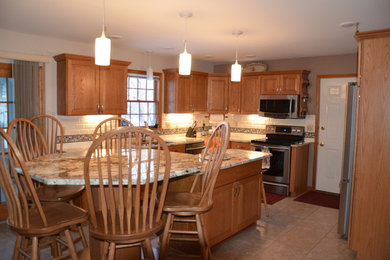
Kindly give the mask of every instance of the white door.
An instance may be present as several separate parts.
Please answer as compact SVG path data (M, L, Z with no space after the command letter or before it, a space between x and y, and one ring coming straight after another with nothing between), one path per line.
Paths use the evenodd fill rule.
M355 77L348 77L343 78L320 78L320 99L319 122L317 156L316 185L316 190L318 190L335 193L340 193L340 187L339 185L342 172L344 148L345 124L346 102L346 87L348 83L356 81Z

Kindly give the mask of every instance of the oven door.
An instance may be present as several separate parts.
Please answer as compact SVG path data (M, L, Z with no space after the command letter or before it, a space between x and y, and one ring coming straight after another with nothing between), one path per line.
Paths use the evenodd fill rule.
M270 158L270 168L263 173L263 180L275 183L285 184L287 185L289 184L290 162L290 146L276 145L271 145L267 144L257 145L252 144L253 150L260 151L264 151L264 148L268 148L272 155Z

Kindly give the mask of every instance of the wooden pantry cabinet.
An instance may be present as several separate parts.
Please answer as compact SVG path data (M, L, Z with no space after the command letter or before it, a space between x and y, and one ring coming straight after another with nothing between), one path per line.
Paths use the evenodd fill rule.
M98 66L94 64L94 57L92 57L64 53L54 57L57 63L57 113L60 115L83 115L106 114L125 114L127 110L126 108L127 72L130 62L125 61L111 60L111 66Z
M208 74L206 73L192 71L190 76L179 75L179 74L177 69L163 69L164 75L164 113L182 113L203 112L207 112L207 106L206 102L207 98L207 88Z

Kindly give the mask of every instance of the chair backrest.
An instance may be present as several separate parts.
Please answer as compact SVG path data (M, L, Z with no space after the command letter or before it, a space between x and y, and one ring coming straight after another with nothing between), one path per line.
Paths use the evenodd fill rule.
M21 229L25 229L29 228L33 221L41 221L42 225L47 227L47 220L35 190L33 183L25 166L24 160L22 155L8 134L1 129L0 130L0 184L3 190L6 199L8 212L8 223L13 227ZM38 218L31 219L31 215L29 214L33 209L37 214ZM16 170L17 167L18 173Z
M111 117L104 120L97 125L93 133L93 135L92 140L96 140L100 136L107 132L115 129L119 127L126 126L134 126L130 121L124 118L120 117Z
M97 228L97 218L103 218L105 234L130 234L136 232L141 232L153 228L154 223L162 223L162 211L168 186L171 162L169 149L164 141L152 131L138 127L122 127L106 133L93 142L87 153L84 164L84 173L88 206L89 208L90 220L92 227ZM95 185L95 197L92 193L91 185ZM162 181L159 185L158 180Z
M63 151L64 132L64 128L61 123L56 117L49 115L36 115L30 119L34 124L38 126L44 137L50 153L62 153Z
M230 140L230 125L226 122L221 122L214 130L208 140L206 147L203 152L201 159L202 171L200 175L196 175L193 184L191 188L191 192L194 192L196 186L199 180L200 182L200 188L202 196L200 204L207 200L212 204L212 195L216 180L226 151Z
M37 158L43 155L49 154L48 148L45 139L43 135L39 129L34 123L29 120L21 118L17 118L10 123L8 127L7 132L15 143L18 149L21 153L25 161L29 161L33 159Z

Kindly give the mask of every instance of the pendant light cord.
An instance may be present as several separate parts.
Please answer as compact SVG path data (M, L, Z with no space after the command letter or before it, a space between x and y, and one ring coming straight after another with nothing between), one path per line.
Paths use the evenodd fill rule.
M238 39L239 35L236 35L236 53L235 51L236 57L236 64L238 60Z
M105 0L102 0L103 4L103 33L105 33Z

